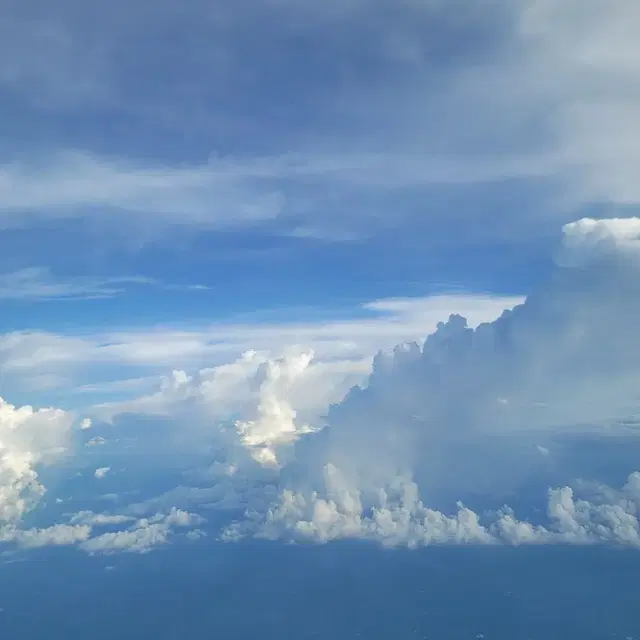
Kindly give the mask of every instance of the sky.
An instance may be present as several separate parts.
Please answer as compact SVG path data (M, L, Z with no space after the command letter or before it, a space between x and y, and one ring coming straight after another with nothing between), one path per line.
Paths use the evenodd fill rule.
M640 619L625 602L637 591L617 558L637 568L640 539L639 355L636 322L640 308L640 133L635 125L640 107L640 5L634 0L235 0L0 1L0 552L0 614L10 637L85 637L103 615L88 602L73 624L64 612L84 595L75 583L92 582L95 600L114 602L111 636L177 638L186 628L162 622L157 603L166 601L195 637L253 637L259 628L290 637L595 638L640 636ZM558 605L562 584L584 611L602 605L611 622L578 621ZM317 607L341 611L349 590L331 596L329 569L355 592L352 614L320 621ZM378 570L407 583L406 602L370 582ZM159 582L132 614L123 594L151 576ZM232 593L209 613L206 600L195 596L178 607L177 584L183 592ZM33 606L26 595L34 581L56 595ZM282 603L298 596L305 602L290 621ZM253 566L261 568L246 592L235 590ZM593 576L621 575L608 593ZM65 589L53 587L62 569L75 577ZM238 613L253 600L255 627ZM496 578L482 591L486 566L495 566ZM459 611L469 597L478 603L467 619ZM381 603L406 626L388 625ZM425 623L422 601L441 616ZM520 612L497 623L495 610ZM436 574L442 591L421 577Z

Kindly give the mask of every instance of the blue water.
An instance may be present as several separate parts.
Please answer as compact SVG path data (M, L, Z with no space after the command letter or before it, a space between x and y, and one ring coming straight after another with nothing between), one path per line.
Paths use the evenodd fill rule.
M327 638L333 640L359 638L401 640L405 638L513 640L594 640L640 636L640 553L621 549L549 547L531 548L442 547L413 551L386 551L368 544L345 543L322 546L292 546L262 543L233 545L205 544L174 546L145 556L121 555L108 558L88 557L72 550L48 550L28 555L24 561L0 564L0 638L39 640L120 639L262 639L266 640Z

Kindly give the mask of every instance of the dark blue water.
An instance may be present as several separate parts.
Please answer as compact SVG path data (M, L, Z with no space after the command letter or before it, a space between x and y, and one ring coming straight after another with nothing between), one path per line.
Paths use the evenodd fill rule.
M262 639L266 640L326 638L334 640L361 638L400 640L404 638L514 640L574 640L640 637L640 553L620 549L548 547L532 548L494 548L442 547L414 551L386 551L370 545L349 543L299 547L265 543L232 545L205 544L169 548L144 556L87 557L72 550L49 550L28 555L26 560L0 565L0 638L37 640L132 639Z

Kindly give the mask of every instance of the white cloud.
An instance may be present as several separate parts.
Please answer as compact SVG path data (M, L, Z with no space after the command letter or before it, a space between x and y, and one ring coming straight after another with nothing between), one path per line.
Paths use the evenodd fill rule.
M638 544L637 474L630 475L628 484L618 493L608 488L598 500L576 499L569 485L550 492L547 527L518 520L507 511L497 518L483 518L462 506L451 516L425 506L421 494L440 500L451 493L492 498L514 492L529 477L544 478L544 467L554 455L553 438L562 433L575 436L605 429L614 437L623 419L640 414L640 350L635 335L640 299L637 220L584 221L564 227L563 256L580 257L578 268L573 261L561 260L546 287L532 294L523 304L472 331L460 316L453 316L428 337L424 347L408 345L376 358L366 390L356 389L329 413L329 428L299 438L294 464L274 483L281 495L272 506L247 509L247 519L229 527L223 535L232 540L245 534L325 541L342 537L367 537L389 544L419 545L441 542L545 542Z
M157 223L162 221L195 223L207 226L234 226L247 221L275 218L283 208L282 197L278 192L255 190L252 196L249 185L237 185L233 170L218 172L214 165L189 168L156 166L139 166L127 160L104 159L80 152L65 152L34 167L16 162L4 166L0 172L0 182L3 194L0 212L2 224L21 227L29 216L46 214L61 218L83 216L90 212L95 216L106 210L112 215L117 211L140 214L147 223Z
M111 467L101 467L96 469L94 473L94 477L97 479L102 479L108 474L111 469Z
M188 285L184 286L165 284L151 278L140 276L104 277L78 277L63 279L54 277L48 269L36 267L32 267L15 272L0 274L0 299L29 301L42 300L81 300L86 299L109 298L124 293L133 287L145 286L168 290L201 291L207 289L202 285Z
M39 481L36 466L52 462L70 443L73 416L63 411L51 408L36 410L29 406L15 407L0 398L0 528L19 522L23 516L35 506L46 489Z
M463 313L473 325L496 317L505 307L512 307L523 298L459 293L438 295L422 298L378 301L353 310L344 310L345 320L294 322L261 322L259 315L252 323L222 322L208 326L150 329L61 335L44 332L14 332L0 336L0 353L5 385L37 391L43 375L51 382L44 388L55 389L57 384L64 386L64 401L69 402L71 378L82 377L82 384L77 386L77 392L107 393L118 392L125 397L136 391L135 387L153 386L172 368L195 368L227 363L252 350L276 354L285 352L293 343L314 349L318 362L325 362L326 371L332 368L353 381L367 371L368 361L378 348L391 348L398 341L423 339L445 314ZM368 318L350 319L352 312L362 315L363 310ZM114 370L111 379L105 380L105 371Z
M523 303L472 330L462 316L439 323L422 347L415 342L399 346L374 358L372 371L365 388L356 388L340 402L344 389L334 383L344 379L344 361L327 359L316 364L310 350L290 348L275 360L269 352L248 351L235 362L188 374L175 370L155 394L95 409L113 421L116 437L127 436L127 430L140 440L140 450L149 453L152 440L169 451L210 451L209 466L198 477L207 486L181 487L162 496L131 506L132 512L146 513L157 507L205 505L220 512L246 510L246 518L224 530L226 540L246 535L327 541L341 537L363 537L410 546L457 541L470 543L579 542L633 542L635 512L608 490L608 500L575 500L568 484L550 493L547 526L519 520L507 510L492 519L460 505L453 514L428 506L422 496L439 502L454 495L495 500L514 491L530 476L543 480L546 467L553 464L557 434L586 434L585 429L609 431L614 438L621 420L640 413L640 348L635 339L640 287L638 284L640 246L635 241L637 220L583 221L565 226L559 261L546 286L532 294ZM415 300L385 300L367 305L373 311L426 324L449 300L433 299L428 307ZM164 428L134 430L137 417L155 415L167 419ZM162 529L127 530L124 540L163 539ZM348 322L323 329L329 335L343 336ZM371 331L377 341L389 331L386 321ZM470 309L484 313L482 300L466 301ZM330 403L328 426L322 416Z
M73 515L70 520L70 524L83 524L93 527L115 525L124 524L130 522L135 521L134 517L121 514L109 514L95 513L91 511L82 511Z
M525 156L504 159L488 156L467 161L424 152L377 153L342 150L327 154L315 151L261 157L211 158L205 163L188 166L155 164L126 158L100 157L81 151L61 151L44 160L14 161L0 167L0 228L37 227L51 219L58 220L88 218L111 229L127 230L122 239L155 237L157 230L165 242L169 238L161 232L177 227L205 229L241 230L251 225L266 226L270 233L327 241L350 242L393 223L379 207L358 205L358 193L368 198L373 191L381 194L462 184L500 183L507 179L544 179L550 175L549 158ZM87 278L69 282L57 282L27 271L7 275L6 296L59 297L79 298L112 296L129 286L155 284L150 279L141 277L94 279ZM393 210L398 221L406 218L403 210Z
M1 172L3 224L24 224L44 216L95 216L102 210L130 212L117 220L137 225L172 222L210 226L236 226L294 215L301 217L287 231L332 237L336 218L365 217L371 226L378 222L370 207L352 207L346 191L331 206L308 207L320 198L299 193L315 181L323 195L344 187L374 189L491 181L512 178L559 181L573 204L600 202L637 205L640 197L633 168L638 164L638 140L634 125L640 98L639 48L634 28L639 15L636 0L564 0L503 0L478 8L467 3L397 2L391 11L387 2L370 1L310 9L307 2L251 2L249 12L235 6L215 9L218 19L212 19L209 3L194 3L186 13L140 1L128 24L145 26L138 31L109 20L86 19L68 2L45 24L34 18L12 16L3 22L0 82L33 107L105 107L148 126L125 152L148 158L143 141L177 133L209 145L227 129L240 134L239 146L254 134L257 140L236 157L212 157L208 162L184 164L99 156L89 151L66 150L7 162ZM281 80L278 92L257 83L247 101L263 104L270 127L252 113L249 119L237 94L225 92L226 79L254 69L255 60ZM327 83L322 65L303 75L276 51L287 51L292 39L324 54L335 81ZM206 37L189 39L181 48L182 64L159 70L157 53L167 29L191 34L195 25ZM271 116L286 105L294 117L286 119L289 134L269 135L275 125ZM202 106L216 102L225 105L213 113ZM404 219L396 208L380 217ZM147 52L145 56L126 55L128 47ZM438 37L456 46L433 46ZM256 49L239 49L240 42L252 42ZM314 106L332 117L319 118ZM255 149L266 149L266 155L256 157ZM536 207L534 223L543 218Z
M43 528L19 529L13 526L4 527L0 528L0 542L12 542L17 544L23 548L35 548L47 546L71 546L87 540L91 533L91 527L87 525L77 525L58 524Z
M555 542L570 544L586 544L603 543L618 544L640 547L640 472L635 472L629 475L627 482L619 492L607 487L600 487L600 494L591 500L576 498L574 490L568 486L550 490L548 502L547 514L551 524L546 527L517 521L512 513L505 513L494 523L492 529L499 536L512 544L531 544Z
M179 224L223 228L278 222L278 233L334 239L354 238L364 231L402 225L406 218L401 206L377 208L357 197L385 190L522 180L544 187L534 197L549 198L549 188L559 203L494 218L495 224L507 219L512 233L521 222L529 234L550 218L540 211L552 211L561 221L587 203L638 204L640 197L634 172L640 147L633 124L640 101L639 49L632 26L638 20L635 0L610 3L603 0L552 2L545 0L502 0L480 10L465 4L396 2L393 11L380 2L353 3L348 10L310 9L288 2L269 3L271 20L263 24L264 3L253 3L254 11L224 10L225 20L209 20L210 7L198 3L179 18L209 32L204 49L196 41L184 47L185 67L195 71L187 78L153 67L159 56L142 56L148 73L136 68L144 83L125 82L131 57L116 55L114 44L134 46L116 24L99 20L84 24L69 5L45 26L32 19L12 20L3 44L5 64L0 69L0 82L28 97L43 91L56 96L37 100L38 106L68 104L99 96L117 113L140 117L149 128L142 140L196 127L204 149L220 136L209 134L236 118L237 96L227 95L228 112L200 113L226 82L218 80L251 66L236 45L247 38L260 50L263 37L286 48L293 33L313 51L320 48L354 74L351 82L328 83L321 93L331 107L332 128L323 128L310 105L318 96L313 74L301 79L291 107L298 116L289 136L271 140L259 118L254 125L265 138L236 156L212 157L205 162L154 161L138 148L125 149L120 157L68 149L9 160L0 171L0 225L38 224L43 217L99 217L139 231L151 225ZM152 52L159 45L152 25L176 25L174 12L143 2L131 20L146 25L145 37L134 44ZM460 56L428 46L431 30L459 44ZM278 91L264 96L260 85L255 101L266 104L265 114L279 111ZM285 55L275 61L265 54L263 62L281 77L289 77ZM58 86L69 87L68 77L84 79L61 101ZM158 88L152 78L161 78L168 102L158 105ZM447 219L464 220L464 211L446 209ZM467 237L478 230L472 215L465 226ZM433 236L445 215L434 211ZM154 99L136 92L139 83ZM25 55L24 42L36 42ZM372 69L380 75L365 83ZM283 82L283 100L291 88ZM243 133L247 122L236 123ZM212 55L211 65L201 66Z
M247 536L325 542L341 538L367 538L391 546L454 543L487 544L622 544L640 547L640 474L632 472L622 489L562 480L546 472L556 463L560 436L574 443L590 434L624 435L632 448L633 424L640 412L640 347L636 338L640 298L638 220L581 221L565 226L558 259L547 283L515 308L472 329L457 314L438 324L423 345L408 343L376 356L365 388L355 388L342 400L333 385L344 373L344 345L327 349L317 364L310 349L291 347L276 359L267 351L248 351L236 361L188 373L177 369L155 393L132 401L102 407L113 425L96 420L92 430L112 429L114 438L139 438L140 450L147 458L159 442L172 457L197 452L202 468L184 477L198 482L124 507L121 514L76 514L68 523L71 527L129 526L84 539L80 546L88 552L143 551L168 542L174 533L200 525L200 518L183 509L211 508L215 521L238 517L221 532L224 539L235 540ZM322 348L322 337L344 340L345 328L373 340L397 335L397 317L409 328L423 326L447 301L436 298L427 305L411 300L386 300L367 305L380 319L305 328ZM534 521L528 512L523 519L501 502L531 479L550 487L546 521ZM493 512L465 506L468 501L488 503ZM475 298L468 308L486 314L482 301ZM277 328L267 326L258 337L273 337ZM325 420L321 416L332 401L338 401ZM154 424L152 415L163 417L166 422ZM9 527L4 537L18 540ZM55 539L76 535L66 530ZM466 501L451 508L452 498Z
M97 536L83 542L80 547L85 551L92 554L101 553L126 552L147 553L157 546L166 544L176 528L189 528L201 523L203 519L198 516L173 507L167 514L157 514L153 517L139 520L128 529L114 532L108 532Z
M600 258L606 258L614 254L623 253L628 259L637 260L640 255L640 219L636 218L612 219L602 220L584 219L565 225L564 230L564 241L561 253L558 258L560 262L566 266L580 267Z
M60 455L71 443L71 432L74 420L73 415L54 408L34 410L31 406L15 407L0 398L0 542L11 542L25 548L32 548L51 545L72 545L88 539L92 528L86 524L57 524L42 528L21 528L23 518L35 508L46 491L38 476L38 468L55 462Z
M378 502L366 508L362 504L360 491L346 487L338 469L328 464L326 469L327 497L322 499L315 494L306 495L285 489L278 504L273 506L264 514L250 514L253 518L227 527L222 534L222 540L233 542L247 535L271 539L283 539L323 543L338 539L359 538L375 540L386 546L407 546L411 548L436 544L508 544L513 545L558 543L579 545L600 544L617 544L640 548L640 472L632 473L620 492L603 486L603 495L593 500L576 499L572 488L568 486L550 490L547 509L549 523L545 526L519 520L510 508L505 508L496 516L482 516L459 503L457 513L450 515L426 507L419 498L418 486L409 479L397 477L391 486L380 490Z

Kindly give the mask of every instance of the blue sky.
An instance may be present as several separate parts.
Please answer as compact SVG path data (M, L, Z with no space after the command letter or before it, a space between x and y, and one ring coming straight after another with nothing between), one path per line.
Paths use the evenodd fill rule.
M54 12L44 4L10 5L5 9L2 118L10 124L3 147L2 269L6 274L34 267L50 269L55 278L144 276L172 285L206 285L213 293L188 295L152 287L106 302L76 305L84 321L93 324L126 308L129 321L153 322L149 309L168 319L176 307L205 318L251 309L293 306L343 306L388 296L429 294L435 286L523 293L532 287L562 224L587 212L603 213L620 204L628 205L622 178L593 176L609 158L590 122L622 128L616 109L628 108L623 69L609 105L586 103L600 83L610 88L606 55L596 62L592 79L580 76L585 57L567 46L551 69L545 63L550 50L575 36L569 15L551 5L497 2L475 10L464 3L378 2L325 3L322 7L290 2L195 3L180 8L171 3L93 4L61 3ZM599 47L596 10L586 30ZM58 317L55 310L39 315L41 328ZM10 328L19 328L21 309L14 309Z
M587 12L576 2L561 8L546 2L492 2L477 8L466 3L361 1L314 4L272 0L225 4L197 1L178 7L173 3L58 3L54 12L46 3L9 3L4 10L0 116L8 125L1 154L2 172L0 279L3 331L38 330L69 333L220 321L258 311L274 321L331 314L352 318L362 304L389 297L422 297L449 291L522 296L545 279L562 224L585 216L632 216L637 203L635 179L626 168L637 152L628 123L633 111L635 69L627 63L635 39L625 26L625 9L608 10L596 2Z
M313 572L325 556L313 555L322 542L340 559L344 544L373 542L364 555L383 548L470 545L480 566L499 547L552 549L547 558L611 546L640 548L640 477L636 463L640 358L634 324L640 310L640 188L638 183L640 86L637 1L588 0L325 0L152 1L6 0L0 9L0 393L0 530L1 573L16 559L43 558L85 571L147 571L130 556L165 547L192 560L204 549L213 559L242 552L284 554L284 542L302 542ZM610 562L594 550L593 567Z

